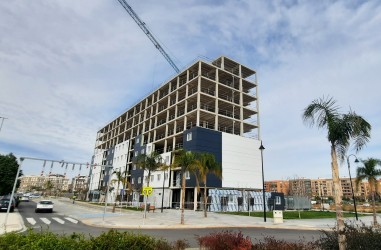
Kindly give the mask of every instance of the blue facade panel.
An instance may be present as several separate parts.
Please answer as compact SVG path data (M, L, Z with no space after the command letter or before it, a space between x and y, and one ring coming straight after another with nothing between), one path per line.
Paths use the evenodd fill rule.
M205 152L210 153L214 155L217 162L222 163L222 133L220 132L207 129L199 127L194 127L190 129L183 132L183 146L186 151L199 152ZM207 187L222 187L222 180L211 173L207 178ZM194 176L191 174L191 178L187 180L187 187L196 186L196 182Z

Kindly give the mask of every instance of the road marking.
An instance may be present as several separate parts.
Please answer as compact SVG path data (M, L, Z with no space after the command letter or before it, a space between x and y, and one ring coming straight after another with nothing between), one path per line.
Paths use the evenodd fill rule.
M69 217L64 217L65 219L73 223L77 224L78 222L78 221Z
M28 222L29 223L32 225L35 225L36 224L36 220L35 222L34 218L26 218L26 219Z
M51 225L51 221L46 218L40 218L40 220L44 222L44 223L49 225L50 223Z
M53 219L59 223L62 224L66 223L65 222L65 221L61 219L56 217L52 217L52 219Z

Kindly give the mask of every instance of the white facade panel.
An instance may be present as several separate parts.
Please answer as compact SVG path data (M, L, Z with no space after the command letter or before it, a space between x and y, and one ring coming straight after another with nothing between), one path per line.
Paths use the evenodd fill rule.
M262 179L261 162L260 141L253 139L241 137L226 133L222 133L222 187L247 188L255 188L262 189Z
M94 156L93 166L91 166L92 168L92 173L90 181L89 190L98 190L99 188L99 181L101 172L101 168L100 166L102 165L103 155L105 150L97 150L97 151Z

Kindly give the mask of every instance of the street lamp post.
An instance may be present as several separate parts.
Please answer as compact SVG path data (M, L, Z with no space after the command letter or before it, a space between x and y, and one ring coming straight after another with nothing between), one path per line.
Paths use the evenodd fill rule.
M347 161L349 174L351 187L352 192L352 196L354 204L354 208L355 212L356 221L358 221L358 217L356 205L355 197L352 181L350 169L350 162L349 160L350 156L354 156L356 158L355 161L356 163L359 162L359 161L355 155L353 154L347 156Z
M265 188L264 175L263 158L263 150L265 149L262 143L262 142L261 140L261 144L259 149L261 150L261 155L262 171L262 176L263 192L263 204L264 216L263 214L264 218L264 222L266 222L266 210L265 193Z

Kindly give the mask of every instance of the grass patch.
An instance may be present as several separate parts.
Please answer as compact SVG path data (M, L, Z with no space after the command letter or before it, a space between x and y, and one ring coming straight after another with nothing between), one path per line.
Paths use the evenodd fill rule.
M336 218L336 214L335 212L325 211L300 211L300 218L303 219L313 219L332 218ZM283 219L299 219L299 211L283 211ZM249 212L220 212L224 214L238 215L245 216L249 216ZM250 216L253 217L263 217L263 212L250 212ZM343 213L344 217L355 217L355 213ZM266 212L266 217L269 218L273 218L273 213L273 211ZM358 214L358 216L365 216L362 214Z

